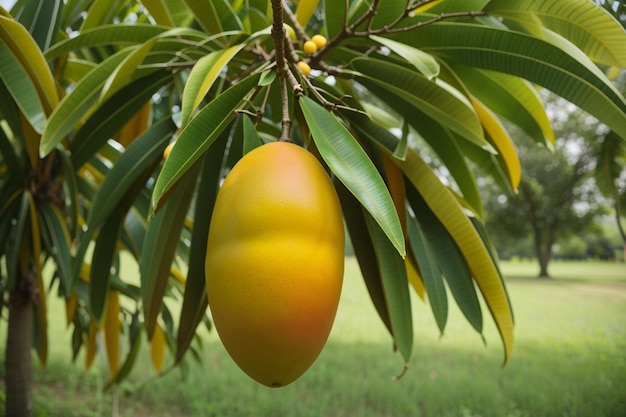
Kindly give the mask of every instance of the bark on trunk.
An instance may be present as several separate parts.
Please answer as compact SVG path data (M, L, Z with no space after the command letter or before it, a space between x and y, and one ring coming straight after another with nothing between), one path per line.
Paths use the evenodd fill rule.
M550 278L548 271L549 256L545 255L540 256L539 259L540 270L539 274L539 278Z
M26 297L18 291L12 291L9 297L9 314L5 362L6 378L6 417L32 417L32 359L31 354L33 319L33 305L30 297Z

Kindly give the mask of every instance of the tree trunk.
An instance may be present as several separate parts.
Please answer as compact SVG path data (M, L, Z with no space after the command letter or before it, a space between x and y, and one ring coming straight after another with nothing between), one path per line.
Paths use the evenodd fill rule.
M33 306L31 294L32 288L17 288L9 293L9 307L8 328L5 363L6 375L6 417L32 417L32 359L31 354L33 323ZM32 287L28 283L24 287ZM28 278L20 281L29 281Z
M540 267L539 278L550 278L550 276L548 272L548 264L550 259L550 255L545 253L543 253L538 256L538 259Z

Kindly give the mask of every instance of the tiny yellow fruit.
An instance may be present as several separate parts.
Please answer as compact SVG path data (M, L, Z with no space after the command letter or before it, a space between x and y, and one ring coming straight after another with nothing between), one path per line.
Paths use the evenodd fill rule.
M303 46L303 50L305 54L309 55L314 53L317 52L318 48L317 44L311 40L307 41L306 41Z
M164 150L163 153L163 158L166 160L169 156L171 152L171 151L175 144L174 140L173 142L170 142Z
M327 43L327 39L323 35L317 34L311 38L311 41L315 43L318 49L321 49L325 47Z
M312 154L300 146L285 142L271 142L248 152L230 171L218 193L209 228L205 266L207 296L215 328L226 350L242 370L258 382L271 387L285 386L298 378L312 365L325 344L333 323L341 291L344 263L344 232L341 207L332 183L324 168Z
M311 71L311 68L306 62L300 61L297 64L297 66L302 73L303 75L307 76L309 75Z

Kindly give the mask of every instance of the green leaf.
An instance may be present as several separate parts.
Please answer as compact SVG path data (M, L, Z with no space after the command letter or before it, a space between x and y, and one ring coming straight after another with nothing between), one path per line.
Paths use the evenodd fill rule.
M125 0L93 0L89 6L86 16L85 16L80 29L83 30L98 26L106 22L113 21L115 16L123 3L125 3Z
M347 228L354 251L359 267L370 297L379 316L391 335L393 336L387 303L384 294L383 286L374 248L371 237L368 232L364 211L360 203L342 183L335 178L333 182L340 200Z
M416 113L394 101L393 107L403 115L413 128L419 128L428 135L421 138L430 145L450 173L457 184L465 200L478 216L483 216L483 207L475 177L466 160L466 156L460 144L464 142L473 147L474 143L463 140L429 118L418 118ZM345 113L353 122L353 127L375 143L380 140L380 136L392 135L393 139L398 141L394 153L402 145L403 139L397 139L390 132L371 120L351 114ZM402 158L393 158L402 160L406 159L407 148L405 147ZM381 96L386 97L385 93L380 91Z
M249 116L242 116L243 130L243 153L244 155L250 151L258 147L263 144L263 143L255 127L253 122Z
M80 80L73 90L63 98L51 115L44 129L41 140L40 153L42 157L46 155L56 147L59 143L74 127L80 120L89 114L97 103L99 94L110 73L117 67L128 54L132 52L132 48L126 48L111 56L104 61L88 74Z
M502 73L487 71L460 65L453 65L452 69L460 77L470 93L496 113L517 125L538 143L543 143L550 147L555 140L551 124L547 116L541 100L535 88L523 79Z
M152 198L152 211L157 211L163 203L163 199L171 188L176 184L185 173L206 151L221 133L230 123L236 115L235 111L241 107L245 99L258 82L260 75L258 73L249 76L225 91L210 102L183 128L177 140L156 181Z
M445 22L441 22L425 26L413 32L400 34L396 39L428 52L469 66L511 74L545 87L601 120L621 136L626 139L626 100L592 62L580 52L574 56L550 43L519 32L473 24Z
M399 219L388 190L382 178L372 162L356 140L338 119L334 115L306 96L302 96L299 100L303 113L319 152L332 171L361 203L379 225L402 258L406 253L403 234Z
M412 65L429 80L430 80L439 75L440 66L434 57L420 50L399 42L379 36L370 36L371 39L387 48Z
M112 71L104 84L100 93L99 102L101 103L105 101L123 87L129 83L137 68L141 64L156 42L156 38L153 38L135 47L133 51L127 55L117 67Z
M72 267L70 251L71 243L70 237L64 216L56 206L52 204L45 204L40 207L40 211L43 221L39 223L46 229L42 236L48 253L52 254L58 271L58 275L61 281L61 286L65 291L71 288L70 278L72 275Z
M23 7L21 7L18 17L19 22L27 28L42 51L46 49L55 42L58 36L61 19L63 13L64 3L62 0L39 0L35 1L29 1L23 2Z
M376 94L381 90L394 95L403 102L403 106L410 106L437 122L480 146L488 146L483 136L482 128L474 111L468 100L457 92L453 93L451 88L444 87L443 81L437 82L430 81L417 72L389 62L369 58L353 60L350 65L360 72L355 74L359 82Z
M405 264L403 259L388 239L378 224L367 212L365 218L368 230L374 247L382 281L383 291L388 309L392 332L396 346L406 363L410 362L413 342L413 334L410 295Z
M594 61L607 65L619 67L626 67L626 31L607 11L594 2L586 0L572 0L568 1L554 0L541 1L531 0L512 1L504 0L492 0L485 9L492 15L510 19L523 25L534 34L540 37L542 33L541 26L545 27L558 33L573 43ZM538 18L540 23L534 20Z
M420 274L423 280L426 291L435 320L441 333L443 334L446 324L448 316L448 304L446 292L442 274L437 262L437 258L419 224L413 216L408 216L408 227L409 243L420 270Z
M212 52L202 58L195 64L190 73L184 88L183 94L181 116L181 125L187 124L195 110L214 84L222 70L230 61L246 44L239 44L228 48Z
M134 141L120 157L106 175L95 196L91 197L92 203L87 222L87 228L80 240L75 259L77 263L72 277L75 283L78 278L84 257L89 247L91 239L96 232L119 206L123 204L127 210L129 206L128 201L134 201L147 179L145 174L149 176L152 172L154 162L160 159L163 151L176 128L171 119L166 118L153 125ZM140 242L136 238L135 242ZM131 218L135 217L131 214Z
M5 133L4 129L0 129L0 153L1 157L0 162L1 167L4 163L6 166L6 170L0 173L0 177L7 183L14 182L15 184L24 183L24 178L26 171L24 166L24 162L17 154L11 142ZM1 215L2 204L3 197L0 201L0 213Z
M174 191L171 196L160 211L151 219L145 236L140 265L142 294L145 322L148 336L151 337L162 305L170 273L170 267L177 249L181 232L190 204L201 164L197 163L187 171Z
M40 134L43 130L46 120L46 116L35 86L26 71L22 66L19 61L11 52L4 42L0 41L0 54L3 58L0 61L0 78L15 101L22 113L36 132Z
M504 361L508 361L513 345L513 324L511 308L499 271L485 243L470 221L455 197L440 181L428 165L415 153L409 151L406 162L401 164L405 173L429 207L452 237L459 248L484 298L499 331L504 347Z
M480 303L473 283L472 276L458 247L448 232L435 215L428 207L423 199L411 184L407 184L407 196L424 236L429 243L436 261L447 283L450 291L462 312L473 327L478 333L482 333L483 321Z
M6 265L8 277L6 288L13 289L17 282L20 275L19 267L19 263L21 251L23 245L23 241L26 237L28 220L29 218L29 206L30 202L28 193L24 192L21 192L21 198L19 202L15 201L15 204L19 204L15 218L15 222L11 224L13 231L10 238L10 243L7 249L6 260Z
M346 18L347 9L346 11L347 4L344 2L333 0L323 0L323 9L325 13L323 22L327 37L331 39L338 35L343 30L347 16Z
M98 229L114 210L127 197L127 193L135 187L139 178L143 177L143 173L154 165L155 160L160 160L163 152L176 128L175 124L169 118L165 118L153 125L134 141L125 152L123 152L106 176L93 199L92 208L87 219L87 226L90 231Z
M100 230L99 235L96 241L91 262L89 288L89 301L90 311L97 323L102 323L107 304L107 299L110 287L113 262L117 253L117 245L120 234L123 221L123 214L120 209L115 209L107 219Z
M207 154L204 160L194 208L194 221L190 245L189 264L178 329L175 363L179 363L190 345L196 333L197 328L205 316L208 304L206 289L205 264L208 231L215 201L222 176L222 164L228 140L228 134L222 134L213 147Z
M13 20L0 15L0 37L6 44L28 73L36 88L47 115L57 106L59 100L56 84L49 67L41 51L35 41L24 27Z
M209 33L215 34L229 30L243 30L243 25L239 18L233 10L231 4L224 0L213 0L209 2L201 0L185 0L186 5L191 9L199 24Z
M505 364L511 353L514 341L512 312L507 294L499 271L484 240L473 225L456 197L441 181L433 171L415 151L410 148L405 160L395 160L396 164L401 167L405 175L422 197L427 205L448 232L458 247L481 292L494 320L503 342ZM389 134L373 137L390 156L396 147L399 139Z
M142 4L145 6L149 13L155 20L156 24L160 25L169 26L175 26L172 16L168 7L167 1L163 0L142 0Z
M57 42L44 52L47 60L52 60L60 56L79 49L109 45L130 45L143 43L169 30L169 27L157 25L137 23L131 24L107 24L88 29L83 30L76 36Z
M77 168L81 167L95 155L107 141L123 128L126 124L160 88L166 87L172 82L171 73L165 70L161 70L138 79L125 86L112 97L98 107L75 135L69 147L72 161Z

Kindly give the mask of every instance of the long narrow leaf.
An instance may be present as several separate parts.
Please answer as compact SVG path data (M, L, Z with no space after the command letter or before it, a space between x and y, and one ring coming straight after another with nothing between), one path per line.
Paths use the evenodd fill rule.
M163 205L163 199L171 188L176 184L185 173L206 151L236 115L235 110L241 107L244 100L251 92L258 82L260 74L253 74L228 89L205 106L182 130L177 140L156 181L152 198L152 207L155 212Z
M246 44L239 44L226 49L215 51L198 60L192 69L187 80L183 94L181 114L181 124L185 125L192 116L193 112L198 106L218 77L224 67Z
M335 179L334 184L341 203L343 213L349 235L360 270L370 297L379 316L390 334L393 335L387 302L384 295L382 280L373 244L367 228L364 212L360 203L340 181Z
M178 328L175 363L179 363L194 337L198 326L202 321L206 313L208 302L206 291L205 261L206 255L207 239L210 221L222 173L222 164L227 143L228 135L222 134L215 144L213 149L207 153L203 165L194 208L195 214L190 246L188 270Z
M80 120L91 113L92 109L97 103L99 93L110 73L133 49L126 48L113 55L98 66L82 79L70 93L63 98L50 117L42 135L40 153L44 156L48 154L74 127Z
M434 257L447 283L450 291L462 312L473 327L478 333L482 333L483 323L481 308L472 277L471 273L458 247L446 229L428 207L422 198L412 185L407 185L407 196L424 235L432 249Z
M332 171L361 203L379 225L385 234L401 256L405 256L406 252L401 225L391 197L387 188L374 165L356 140L334 115L306 96L299 99L302 110L318 150Z
M121 129L136 113L142 109L158 89L168 86L171 81L171 74L163 69L134 81L122 89L98 108L87 120L75 136L69 147L73 164L78 168L82 166L94 155L98 152L105 143Z
M46 119L45 113L41 102L38 96L36 88L28 74L19 61L11 52L4 42L0 42L0 54L3 58L0 61L0 78L22 112L36 132L41 133L43 129Z
M5 42L12 52L19 60L28 73L36 88L47 115L57 106L59 100L56 85L50 69L40 49L32 37L24 27L10 18L0 16L0 39Z
M410 360L413 343L413 337L412 318L408 280L403 258L398 254L397 250L393 247L380 227L369 214L365 214L366 223L375 251L381 275L384 295L388 309L391 327L396 347L407 364Z
M626 67L626 43L624 39L626 33L623 27L605 10L594 2L586 0L571 0L567 1L553 0L544 1L528 0L516 1L496 0L490 2L485 10L495 16L500 16L523 24L530 30L535 32L540 31L532 17L537 17L543 26L555 31L575 44L593 60L603 64L619 67Z
M474 67L502 72L521 77L545 87L595 116L617 132L621 137L626 138L626 101L616 88L581 51L574 56L567 51L550 43L525 34L509 30L457 22L441 22L426 26L410 33L399 34L396 39L431 53Z
M67 292L70 287L70 278L72 275L72 268L70 250L70 236L67 228L67 224L63 215L55 205L51 204L44 204L41 208L41 214L43 219L42 223L47 230L43 234L44 242L47 246L46 249L53 257L57 266L62 289Z
M117 243L120 235L123 218L123 213L119 210L115 210L105 222L100 230L99 235L96 241L92 258L89 285L89 300L90 310L97 322L102 322L107 306L107 301L109 294L113 262L117 252Z
M151 220L146 234L140 264L143 304L146 330L150 338L152 334L163 302L163 297L165 293L169 276L170 266L174 257L182 227L187 214L201 164L197 163L189 170L175 189L165 205Z
M414 107L439 123L458 133L469 140L481 146L486 144L480 124L469 101L458 93L454 93L449 89L443 87L442 83L435 83L415 72L393 63L370 58L366 59L353 60L351 66L362 74L355 74L358 80L369 88L374 86L394 94L408 105Z
M439 329L443 335L448 316L448 303L445 285L441 271L438 265L436 256L419 224L413 216L409 216L408 223L409 242L418 265L432 311Z

